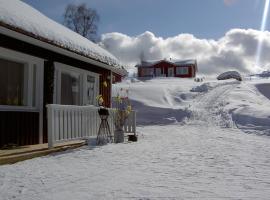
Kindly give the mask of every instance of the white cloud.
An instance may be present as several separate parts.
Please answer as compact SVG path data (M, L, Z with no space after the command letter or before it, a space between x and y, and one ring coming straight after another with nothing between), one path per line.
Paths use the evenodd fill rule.
M119 33L111 33L103 34L101 38L101 45L121 60L127 66L133 67L142 60L151 60L167 58L184 59L197 59L198 65L199 73L207 75L212 75L229 70L237 70L243 73L251 73L255 72L255 65L257 44L259 40L259 36L263 35L264 39L263 52L261 56L261 64L264 66L270 66L270 56L268 56L268 52L270 52L270 32L262 32L250 29L232 29L226 33L223 37L218 40L199 39L190 34L180 34L176 36L167 38L157 37L152 32L146 32L138 36L132 37Z

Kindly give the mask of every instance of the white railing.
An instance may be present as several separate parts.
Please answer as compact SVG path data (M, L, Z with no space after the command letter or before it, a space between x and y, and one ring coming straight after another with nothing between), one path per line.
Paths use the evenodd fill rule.
M86 139L95 136L97 136L99 127L101 121L98 112L99 107L91 106L83 106L63 105L51 104L47 105L48 135L48 145L50 149L57 143L74 140L82 139ZM136 112L132 111L129 116L123 128L126 133L132 133L136 134ZM115 109L109 109L109 116L108 121L110 128L111 134L113 135L115 127L114 124Z

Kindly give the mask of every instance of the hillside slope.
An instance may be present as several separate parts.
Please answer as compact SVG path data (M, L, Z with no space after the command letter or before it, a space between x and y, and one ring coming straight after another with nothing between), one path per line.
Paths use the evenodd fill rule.
M172 78L166 79L162 78L158 78L146 81L130 80L114 85L114 95L122 88L128 89L130 98L134 108L138 113L138 125L145 125L161 124L161 125L184 122L192 120L201 120L217 124L223 127L237 127L248 133L266 134L270 134L270 103L269 99L270 93L270 80L266 79L253 80L240 82L232 80L221 81L211 80L200 83L195 82L190 79L182 79Z

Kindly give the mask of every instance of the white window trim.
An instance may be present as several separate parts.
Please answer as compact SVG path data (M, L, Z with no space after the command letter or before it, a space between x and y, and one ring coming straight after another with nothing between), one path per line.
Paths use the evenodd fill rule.
M98 96L99 92L99 74L93 72L78 68L68 65L61 63L56 62L54 63L55 69L55 75L54 81L55 85L53 99L54 104L60 104L61 100L61 73L64 72L70 72L78 74L80 78L80 82L79 86L80 92L80 105L86 105L87 99L87 90L86 85L87 79L87 75L91 75L91 76L95 77L96 82L95 83L95 88L94 92L95 96Z
M25 91L27 94L27 106L20 106L4 105L0 105L0 111L16 111L41 112L39 111L43 109L43 82L44 60L39 58L35 57L19 52L7 49L0 47L0 58L16 62L23 63L28 66L27 79L24 79L28 82L27 85L27 92ZM33 75L33 69L34 65L37 67L36 72L37 72L36 76L36 84L35 82L36 89L35 93L36 105L34 106L30 105L32 104L33 96L32 98L33 90L33 76L29 75L32 73Z
M174 77L175 75L174 71L174 67L168 67L168 77ZM169 74L170 70L172 73L173 74Z
M176 74L179 75L188 75L189 73L189 69L188 71L189 67L176 67ZM186 70L186 73L183 73L184 69Z
M155 73L155 69L151 67L152 68L148 68L146 67L141 69L144 70L142 72L143 76L153 76Z
M155 68L155 74L157 77L161 77L162 75L162 68L158 67L159 68ZM157 73L158 71L159 73L160 74Z
M0 47L0 58L1 58L16 62L25 63L29 65L33 69L34 64L36 67L36 79L35 88L36 86L35 97L36 101L35 102L35 106L16 106L4 105L0 105L0 111L10 111L31 112L38 112L39 114L39 144L43 143L43 95L44 73L44 60L30 55L15 51L7 49ZM33 84L33 76L29 76L31 77L28 77L28 105L30 104L30 99L32 104Z

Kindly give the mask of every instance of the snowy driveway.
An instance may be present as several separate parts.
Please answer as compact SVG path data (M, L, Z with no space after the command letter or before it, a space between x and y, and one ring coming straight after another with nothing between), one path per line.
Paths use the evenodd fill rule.
M192 126L168 125L170 126L152 126L138 128L141 133L140 141L136 143L103 146L92 150L86 147L73 151L35 159L8 166L0 166L0 199L77 199L269 199L270 193L270 140L266 137L244 134L237 130L196 125Z

